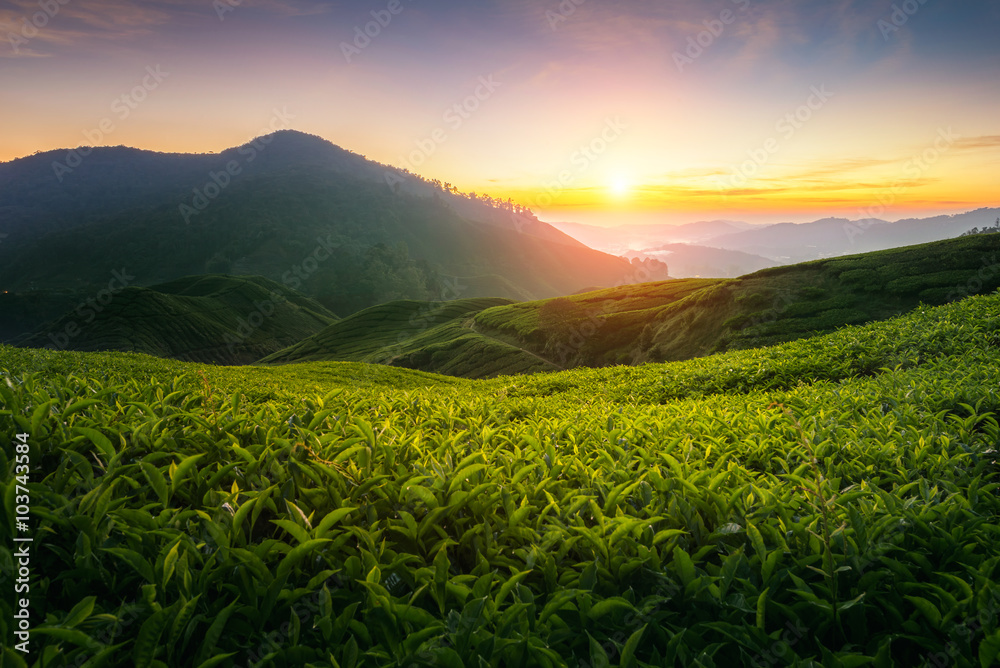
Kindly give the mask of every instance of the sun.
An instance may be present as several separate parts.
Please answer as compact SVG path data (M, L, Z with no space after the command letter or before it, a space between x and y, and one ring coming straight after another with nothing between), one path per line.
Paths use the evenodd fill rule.
M631 189L631 184L628 178L623 175L615 175L610 182L610 189L613 194L620 197L628 194Z

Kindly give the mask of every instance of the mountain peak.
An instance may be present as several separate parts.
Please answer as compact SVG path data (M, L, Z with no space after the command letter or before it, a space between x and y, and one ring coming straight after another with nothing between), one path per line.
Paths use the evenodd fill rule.
M219 155L230 156L235 153L243 156L259 154L264 157L307 163L319 161L326 163L332 162L339 163L351 157L360 160L361 156L342 148L319 136L295 130L279 130L272 133L258 136L238 146L221 151Z
M337 149L344 150L323 137L293 129L281 129L268 134L259 136L247 143L260 142L267 144L276 143L286 145L293 145L307 147L317 147L322 146L328 148L332 147Z

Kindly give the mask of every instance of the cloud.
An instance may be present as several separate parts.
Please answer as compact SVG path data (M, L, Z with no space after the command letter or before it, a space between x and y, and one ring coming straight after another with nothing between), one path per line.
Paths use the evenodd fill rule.
M959 150L994 150L1000 147L1000 135L982 135L973 137L962 138L955 141L953 147Z
M51 14L41 11L37 0L8 0L0 9L0 33L11 45L10 50L0 46L0 57L49 57L62 48L81 46L98 46L135 40L174 27L190 28L198 24L217 26L216 11L211 0L141 0L130 2L115 0L71 0L65 4L57 4L58 10ZM302 16L329 12L333 4L328 2L281 0L243 0L233 11L265 13L283 16Z
M837 159L826 164L817 166L805 171L796 172L796 178L803 180L810 180L824 177L852 175L860 171L886 165L900 163L899 159L852 158L854 159Z

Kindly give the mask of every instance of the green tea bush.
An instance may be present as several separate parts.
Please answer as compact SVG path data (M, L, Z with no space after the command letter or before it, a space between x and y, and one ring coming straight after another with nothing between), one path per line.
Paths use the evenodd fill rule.
M15 651L10 596L0 602L4 665L17 666L588 666L841 666L996 665L1000 648L1000 501L997 496L1000 296L991 295L771 348L732 352L687 362L597 369L472 381L355 363L314 363L272 367L207 367L126 354L61 353L0 347L4 539L0 545L2 572L13 573L14 434L29 434L32 555L30 654Z

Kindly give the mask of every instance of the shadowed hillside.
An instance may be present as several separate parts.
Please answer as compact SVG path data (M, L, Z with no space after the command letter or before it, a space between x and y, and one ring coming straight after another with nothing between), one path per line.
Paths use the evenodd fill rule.
M507 300L481 299L435 303L406 301L383 304L345 318L299 344L265 358L262 363L282 363L306 361L366 361L473 378L557 370L577 365L573 345L579 341L587 343L586 352L596 358L602 353L592 346L614 346L622 341L610 329L632 318L647 319L651 311L717 282L713 280L690 279L620 287L537 302L512 303ZM597 307L612 316L609 327L601 326L601 336L593 336L591 309Z
M15 344L21 347L66 349L84 351L132 351L181 360L222 364L245 364L313 334L335 320L335 316L317 303L277 283L258 277L196 276L148 288L126 287L112 297L106 305L92 299L34 333L16 340Z
M513 345L476 333L471 327L471 317L482 310L511 303L503 299L467 299L445 302L396 301L369 308L333 324L301 342L266 358L261 362L271 364L308 361L345 361L383 364L471 378L482 378L505 374L514 374L558 370L557 366Z

